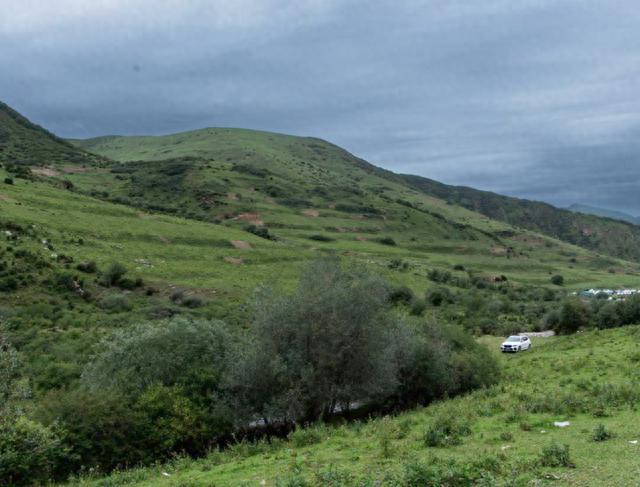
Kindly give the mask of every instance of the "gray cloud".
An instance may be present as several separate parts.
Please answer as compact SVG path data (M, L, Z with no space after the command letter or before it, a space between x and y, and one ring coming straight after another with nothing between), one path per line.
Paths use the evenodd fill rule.
M634 194L639 182L640 74L640 11L632 0L524 0L517 2L504 0L338 1L233 0L227 1L78 0L5 0L0 18L0 98L62 136L81 137L108 134L160 134L208 126L236 126L324 137L383 167L436 179L566 205L577 201L640 214L640 199Z

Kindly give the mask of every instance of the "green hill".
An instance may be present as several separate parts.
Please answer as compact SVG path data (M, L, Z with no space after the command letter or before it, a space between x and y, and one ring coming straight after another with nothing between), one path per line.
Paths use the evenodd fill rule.
M467 187L446 185L426 178L410 175L405 175L401 177L412 187L432 196L441 198L451 204L459 205L497 220L505 222L520 228L536 231L582 247L606 254L637 261L640 257L640 226L625 222L558 208L545 203L504 196L490 192L482 191Z
M18 244L48 264L44 270L29 272L17 280L17 291L0 296L0 315L14 325L14 339L28 353L37 381L46 388L53 384L73 382L91 350L89 345L121 320L138 321L179 313L214 316L240 324L245 318L242 305L260 283L275 282L292 287L303 262L333 253L375 269L396 286L406 286L419 303L428 291L442 287L462 297L472 289L493 297L512 287L521 310L506 307L498 326L488 310L465 312L463 298L429 312L474 328L535 327L550 305L528 288L548 288L559 296L567 293L549 282L552 275L562 274L567 288L638 286L639 264L602 256L535 233L524 231L409 188L395 177L381 177L378 170L338 147L320 140L235 129L207 129L166 138L104 138L81 143L88 148L121 159L156 158L160 152L171 159L78 165L68 162L0 188L1 225L7 232L18 224L17 240L6 243L8 257ZM124 290L128 303L105 313L105 300L124 291L96 283L114 260L124 265L132 277L140 277L146 285L132 291ZM92 298L85 301L63 286L50 286L66 272L85 284ZM171 300L177 290L202 299L202 306L192 310ZM29 145L45 152L54 139L33 128ZM95 261L98 273L86 275L76 270L77 263ZM77 345L70 351L68 337L74 335Z
M128 164L120 170L135 172L159 171L160 164L135 164L131 161L147 161L188 158L207 163L214 170L235 166L236 170L251 174L251 168L256 168L255 176L265 180L254 188L283 201L289 198L289 207L294 203L301 207L308 207L332 200L355 199L349 193L350 187L376 194L377 198L403 199L411 203L417 192L436 198L439 202L430 204L449 219L451 212L444 211L440 202L461 207L516 227L529 230L608 255L636 261L640 260L640 227L627 223L557 208L549 204L510 197L466 187L449 186L426 178L410 175L398 175L376 167L338 147L319 139L295 137L240 129L217 129L212 128L159 137L105 137L73 142L84 149ZM166 208L167 202L136 187L134 182L126 192L119 188L117 195L132 197ZM223 194L228 185L224 180L216 187L211 180L198 178L197 190L206 195L206 185ZM232 190L240 195L247 186L233 178ZM179 206L195 212L194 204L188 205L181 198ZM323 199L309 197L325 190L330 193ZM187 185L177 195L194 190ZM225 200L219 198L217 202L226 207ZM342 192L334 191L342 187Z
M86 152L77 148L67 141L56 136L39 126L33 123L5 104L0 101L0 163L8 163L20 165L28 165L41 167L48 166L69 164L80 165L88 165L100 162L103 158Z
M118 426L132 414L128 405L145 408L140 422L167 433L164 410L198 423L208 403L190 409L191 381L154 396L154 390L124 402L101 395L86 395L80 375L103 344L100 340L116 331L125 333L141 322L159 326L169 317L225 321L235 342L244 343L251 321L249 302L260 285L292 291L306 262L335 255L345 263L361 265L384 280L387 311L401 321L455 325L471 333L500 335L556 325L557 309L571 291L589 287L640 287L640 263L600 254L472 211L407 184L404 177L377 168L336 146L318 139L234 129L208 129L165 137L120 138L112 137L73 142L101 155L92 157L23 120L18 124L14 114L0 124L12 149L0 168L0 338L7 338L17 349L31 396L21 401L19 408L48 427L90 432L79 440L84 447L100 449L99 420L125 434ZM284 450L302 458L318 444L321 457L298 465L304 478L334 463L327 451L353 451L354 474L390 467L391 460L378 460L377 449L355 439L366 426L355 426L322 443L326 429L303 433L296 447L263 451L260 455L246 454L267 447L262 443L244 442L204 463L202 469L217 469L220 461L236 473L221 471L221 485L236 485L259 469L270 480L290 474L281 461L298 468ZM394 433L381 443L412 451L412 443L436 408L408 414L407 443ZM513 409L526 400L519 389L511 389L503 387L473 396L486 404L503 403L507 393L514 392ZM103 482L155 481L156 470L136 470ZM180 485L203 485L200 477L192 481L193 469L202 467L185 461ZM191 378L203 387L196 397L217 397L205 381L218 379L205 375ZM158 441L158 461L182 451ZM523 447L523 462L533 457L540 443ZM498 459L493 468L505 471L520 463ZM192 432L170 429L180 445ZM535 354L522 357L522 364L534 371ZM510 367L508 376L524 386L526 379ZM585 402L592 392L575 385ZM538 470L522 467L522 475L540 475ZM114 458L103 464L120 466L125 460ZM484 451L484 440L474 437L478 451ZM589 316L602 317L596 302ZM492 435L502 413L493 415ZM564 338L558 347L579 345ZM562 367L567 370L575 365L572 357ZM31 171L15 172L15 163ZM551 419L534 416L534 424ZM535 400L546 391L535 389ZM396 423L382 423L394 431Z

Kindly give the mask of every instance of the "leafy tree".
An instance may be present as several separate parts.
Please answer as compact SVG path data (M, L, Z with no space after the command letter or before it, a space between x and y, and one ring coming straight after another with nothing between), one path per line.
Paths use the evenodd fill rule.
M580 299L574 298L576 299L570 299L564 302L560 310L560 316L556 331L563 333L571 333L589 325L590 321L589 309Z
M226 363L226 356L230 340L226 326L220 321L192 320L182 317L175 317L168 320L155 323L145 323L115 332L98 346L99 352L82 374L82 382L90 390L115 389L128 394L139 394L152 385L159 384L166 386L178 384L188 384L194 377L206 371L209 376L208 381L218 382Z
M125 266L117 262L113 262L105 271L102 277L102 283L106 286L115 286L124 276L128 272Z
M313 420L333 411L339 405L346 407L356 401L364 401L390 394L396 385L396 369L390 323L386 316L387 286L382 280L360 268L343 268L336 259L315 261L303 271L297 290L290 296L263 289L257 294L254 304L255 316L253 327L255 349L242 355L231 379L232 387L238 396L252 400L251 408L257 415L302 420ZM270 390L262 398L254 392L265 389L266 384Z
M598 310L595 319L597 327L601 329L607 328L611 328L621 326L622 322L622 318L620 316L617 304L613 303L606 303Z

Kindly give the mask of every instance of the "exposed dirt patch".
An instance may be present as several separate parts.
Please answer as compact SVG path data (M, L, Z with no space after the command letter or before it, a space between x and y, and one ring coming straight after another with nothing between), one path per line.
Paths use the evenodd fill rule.
M236 218L247 222L257 226L263 226L264 222L260 219L260 215L257 213L240 213Z
M224 261L235 265L240 265L244 262L242 258L238 258L227 256L228 257L224 257Z
M50 177L58 176L60 173L56 170L50 167L40 166L41 167L36 166L32 166L30 169L33 174Z
M145 219L150 218L150 214L149 213L141 212L143 211L139 211L135 214L140 218Z
M366 241L369 240L365 237L363 236L358 236L357 235L356 240L361 241Z
M161 235L157 238L159 238L159 240L163 242L168 244L171 243L170 239L169 239L166 237Z
M318 217L320 216L320 212L318 210L314 210L308 209L310 210L305 210L301 213L304 215L310 217Z
M250 249L252 248L250 243L245 241L239 240L231 240L230 242L233 247L237 249Z
M229 192L228 194L227 192L227 198L230 200L238 200L238 198L237 194L233 192Z
M492 255L502 256L507 254L507 249L504 247L496 246L492 246L490 251Z
M71 174L91 172L106 172L106 170L104 169L93 168L74 166L66 166L62 168L62 172L66 173L67 174Z
M0 195L0 201L5 202L14 202L15 200L5 195L1 194Z

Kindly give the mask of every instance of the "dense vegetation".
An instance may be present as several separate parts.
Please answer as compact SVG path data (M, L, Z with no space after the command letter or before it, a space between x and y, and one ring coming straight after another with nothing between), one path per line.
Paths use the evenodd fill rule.
M54 390L33 404L17 392L20 375L17 353L0 334L0 373L2 377L3 439L0 448L0 474L12 484L31 483L76 472L86 465L102 471L165 459L177 452L201 455L212 447L228 442L232 434L243 435L259 429L289 431L296 426L364 407L369 411L421 404L446 395L454 395L495 383L500 375L493 357L470 337L453 328L403 320L389 311L387 283L361 269L344 269L337 260L316 262L306 269L293 296L262 290L254 303L254 323L247 335L220 322L179 318L130 326L116 331L98 346L96 355L86 365L76 388Z
M235 487L264 484L285 487L350 487L373 486L389 487L462 486L522 487L534 485L587 486L631 486L637 484L637 463L640 434L637 423L640 395L637 387L639 327L635 326L613 330L594 331L559 337L533 339L534 351L499 357L504 377L498 385L407 412L348 423L319 424L293 432L284 440L241 442L197 460L182 457L160 465L116 473L106 478L86 474L70 482L73 487L96 487L105 485L146 487L175 485ZM481 341L495 351L501 339L485 337ZM554 426L555 422L569 422L565 427Z

